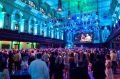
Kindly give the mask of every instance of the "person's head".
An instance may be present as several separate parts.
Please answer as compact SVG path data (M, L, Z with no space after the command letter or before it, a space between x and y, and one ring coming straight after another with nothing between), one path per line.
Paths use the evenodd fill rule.
M40 52L38 49L37 52Z
M33 49L31 52L32 53L34 53Z
M95 57L98 59L102 58L101 57L99 54Z
M106 60L110 60L111 58L109 54L106 55Z
M110 49L110 53L113 53L112 49L111 51Z
M37 59L41 59L42 56L41 53L38 53L36 56Z
M58 56L56 60L56 64L57 63L61 64L62 62L62 57L60 56Z
M79 65L79 67L84 67L84 63L82 62L80 62Z
M27 61L28 59L28 57L26 55L24 58L23 56L23 61Z

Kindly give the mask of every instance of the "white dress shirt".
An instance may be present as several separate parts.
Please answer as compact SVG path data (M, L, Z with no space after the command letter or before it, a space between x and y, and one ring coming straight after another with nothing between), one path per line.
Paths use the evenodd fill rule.
M45 62L40 59L35 59L37 60L32 61L29 67L29 74L31 75L31 79L49 79L49 73L48 68Z

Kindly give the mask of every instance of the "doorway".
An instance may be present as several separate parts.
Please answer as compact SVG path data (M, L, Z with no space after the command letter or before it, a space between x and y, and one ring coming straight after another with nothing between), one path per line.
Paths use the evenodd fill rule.
M19 44L14 44L14 49L18 49L17 50L19 49Z

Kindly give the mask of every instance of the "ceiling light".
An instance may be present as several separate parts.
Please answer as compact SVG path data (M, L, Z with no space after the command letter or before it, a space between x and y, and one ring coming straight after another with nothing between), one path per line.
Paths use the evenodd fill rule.
M60 8L58 8L58 11L61 12L63 10Z
M77 17L77 19L80 19L80 17Z
M69 16L68 19L69 20L72 18Z
M61 12L62 10L62 1L60 0L58 0L58 11Z

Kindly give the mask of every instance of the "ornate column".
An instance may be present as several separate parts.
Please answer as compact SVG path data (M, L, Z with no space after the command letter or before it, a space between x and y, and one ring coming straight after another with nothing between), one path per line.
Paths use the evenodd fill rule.
M6 12L0 12L0 28L3 28L4 26L4 20Z
M44 30L44 37L48 36L47 35L47 28L45 26L43 30Z
M20 32L24 32L24 23L25 19L21 19L21 21L19 22L20 28L19 26L20 30L19 28Z
M37 35L37 30L38 24L34 24L34 35Z
M15 22L14 17L15 17L12 13L11 18L11 30L15 30L15 26L16 20Z

